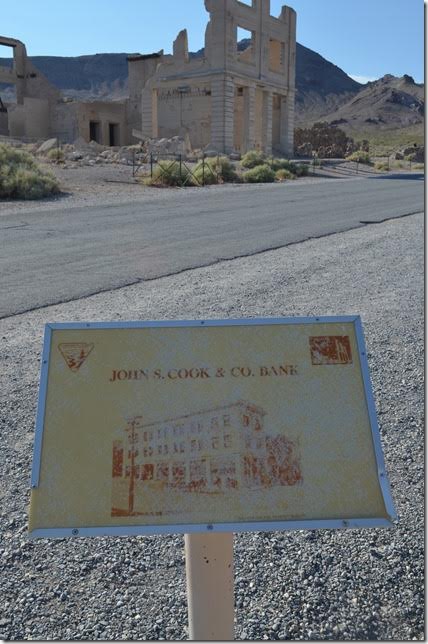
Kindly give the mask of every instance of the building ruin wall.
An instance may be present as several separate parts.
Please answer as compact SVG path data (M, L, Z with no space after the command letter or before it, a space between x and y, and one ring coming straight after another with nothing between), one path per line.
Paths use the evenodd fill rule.
M173 46L173 55L163 56L152 61L151 74L142 90L141 115L142 135L151 138L188 132L193 148L211 147L223 153L244 152L257 147L267 153L274 151L289 155L293 154L296 42L296 14L291 8L284 6L278 19L270 16L270 0L253 0L251 7L236 0L205 0L205 6L210 15L206 30L204 55L200 58L189 58L186 29L180 32ZM251 36L249 48L238 52L238 28L245 29ZM146 65L146 74L150 73Z
M211 149L220 153L244 152L257 148L268 154L277 153L289 156L293 155L296 40L296 13L284 5L278 18L270 16L270 0L252 0L251 6L237 0L205 0L205 7L209 14L203 56L189 56L187 30L181 30L173 44L173 54L167 55L162 51L153 54L128 56L129 98L123 102L83 102L64 99L59 91L28 60L24 43L0 36L0 44L12 47L14 52L13 69L0 67L0 81L16 84L17 104L8 107L8 127L10 136L37 138L57 136L64 142L71 142L80 137L89 142L92 138L102 145L124 145L135 142L134 134L140 139L188 136L194 149ZM243 51L238 51L238 28L246 30L250 37L250 45Z

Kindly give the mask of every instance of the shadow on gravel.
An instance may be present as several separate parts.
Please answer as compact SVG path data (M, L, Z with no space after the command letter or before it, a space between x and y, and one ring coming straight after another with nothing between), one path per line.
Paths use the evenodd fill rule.
M377 180L389 180L393 179L408 180L422 180L423 182L425 176L424 173L403 174L397 173L393 174L378 176L372 176L366 178Z
M25 204L53 203L62 201L73 196L73 192L62 191L50 196L40 198L30 199L14 198L0 199L0 204L12 204L12 205L24 203Z

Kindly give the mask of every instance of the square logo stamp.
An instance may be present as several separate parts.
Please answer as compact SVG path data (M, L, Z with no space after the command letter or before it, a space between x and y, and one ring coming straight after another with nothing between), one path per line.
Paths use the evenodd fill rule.
M317 336L309 338L312 365L327 365L352 364L352 355L349 336Z

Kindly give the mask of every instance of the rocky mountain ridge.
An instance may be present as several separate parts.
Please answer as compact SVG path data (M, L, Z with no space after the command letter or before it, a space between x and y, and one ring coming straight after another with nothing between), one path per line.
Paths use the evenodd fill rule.
M397 77L387 75L377 81L362 85L351 78L341 69L314 51L298 43L296 54L296 126L309 126L320 120L342 126L348 130L401 128L411 125L422 126L424 119L424 86L416 83L410 76ZM30 57L33 64L66 96L82 100L122 100L128 96L128 53L101 53L74 57L40 56ZM0 95L4 102L13 101L14 87L0 84ZM11 66L12 59L0 58L0 65ZM239 49L245 49L250 42L244 39L239 44ZM205 51L201 49L190 56L201 57Z
M128 92L128 68L127 61L128 53L103 53L74 57L40 56L30 57L33 64L57 87L63 91L64 95L84 100L119 100L125 98ZM318 115L329 111L357 92L361 85L349 77L338 67L334 65L315 52L297 43L296 62L296 77L298 113L309 110ZM5 102L13 98L13 87L0 86L1 96ZM0 65L8 66L12 65L12 59L0 58ZM239 49L246 49L249 41L243 39L239 44ZM193 57L202 57L204 49L189 54Z
M360 130L374 127L378 129L399 128L424 124L424 85L416 83L411 76L396 77L388 73L387 75L362 87L359 92L351 97L337 108L324 116L323 120L347 129Z

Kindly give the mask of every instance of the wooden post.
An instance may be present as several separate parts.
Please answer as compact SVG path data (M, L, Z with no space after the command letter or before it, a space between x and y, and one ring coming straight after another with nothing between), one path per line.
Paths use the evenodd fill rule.
M233 533L193 533L185 535L186 581L187 589L189 624L189 639L200 641L212 640L217 641L229 641L234 639L234 584L233 561Z

